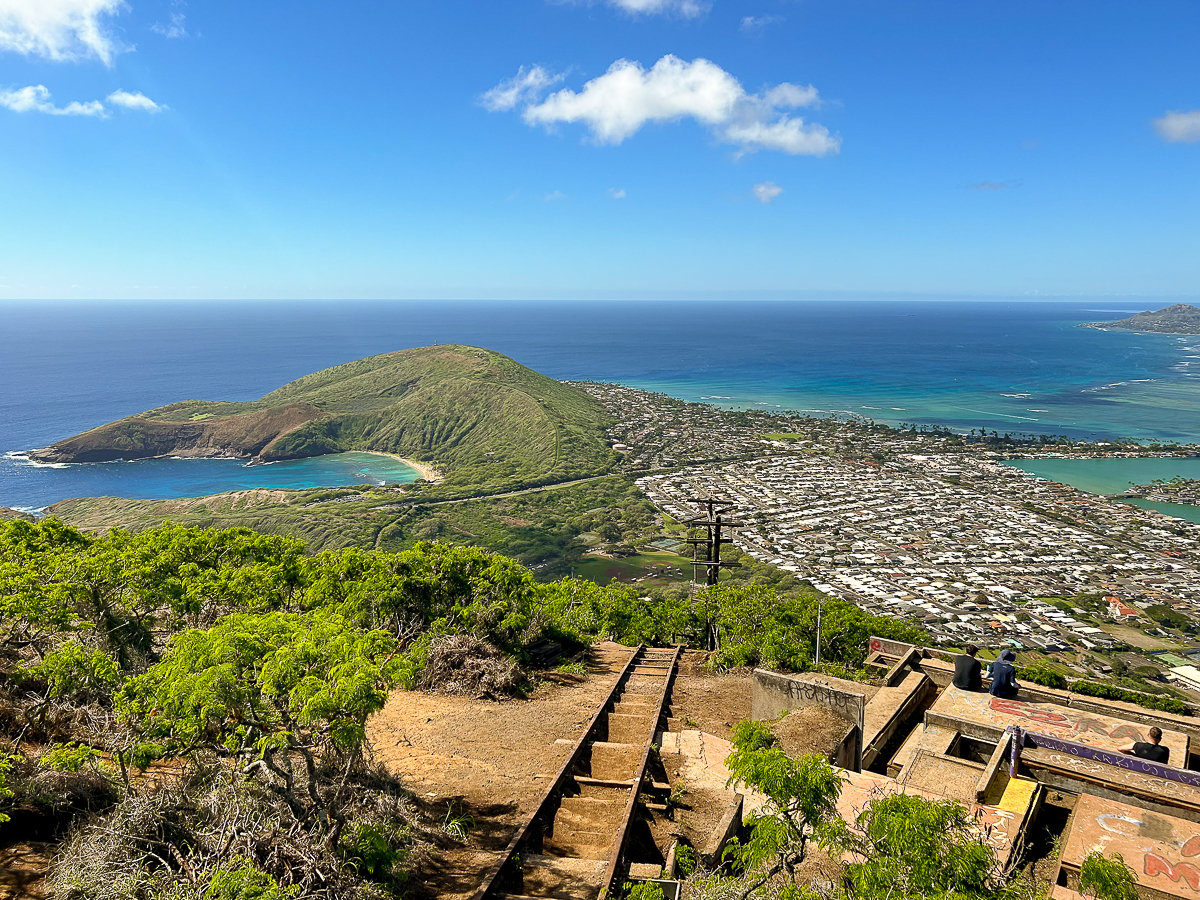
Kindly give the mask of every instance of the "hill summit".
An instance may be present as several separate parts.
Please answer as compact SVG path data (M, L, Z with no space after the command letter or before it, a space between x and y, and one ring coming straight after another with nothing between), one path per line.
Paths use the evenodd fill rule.
M605 471L614 459L603 432L610 419L598 402L580 389L544 376L495 351L462 345L438 345L372 356L306 375L252 402L184 400L97 427L29 454L34 459L51 462L93 462L173 456L246 458L261 462L309 457L352 450L390 453L443 467L452 480L477 482L513 479L524 481Z
M1110 322L1088 323L1082 327L1119 329L1143 332L1179 334L1200 334L1200 308L1187 304L1175 304L1158 310L1141 312L1127 318Z

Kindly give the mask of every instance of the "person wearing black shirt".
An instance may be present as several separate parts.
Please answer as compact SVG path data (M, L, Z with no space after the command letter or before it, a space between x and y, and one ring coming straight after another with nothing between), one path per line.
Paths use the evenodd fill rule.
M1135 742L1125 747L1121 748L1121 752L1136 757L1163 764L1168 764L1170 749L1160 744L1162 733L1158 727L1151 727L1149 731L1150 742Z
M973 645L967 645L963 654L956 655L954 659L955 668L952 683L954 687L964 690L977 692L982 690L982 668L980 662L975 658L979 648Z

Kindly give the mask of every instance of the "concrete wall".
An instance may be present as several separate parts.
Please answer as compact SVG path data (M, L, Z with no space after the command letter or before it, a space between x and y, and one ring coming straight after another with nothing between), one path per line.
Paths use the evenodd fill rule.
M852 690L857 686L855 682L823 676L818 680L811 676L786 676L760 669L755 669L752 693L752 717L757 720L775 719L790 710L818 706L829 710L852 726L834 752L834 764L857 772L861 767L863 725L866 694Z
M1018 699L1036 702L1047 702L1072 707L1083 712L1103 714L1146 725L1156 725L1164 730L1174 730L1188 735L1193 745L1200 748L1200 721L1197 717L1183 716L1148 709L1132 703L1088 696L1022 682ZM933 648L920 648L923 656L919 668L941 688L950 685L953 674L953 654ZM870 649L896 662L914 645L871 636L869 640Z
M787 676L761 669L755 669L752 696L752 715L755 720L774 719L789 710L817 706L824 707L862 729L866 695L853 689L855 682L824 676L817 678L803 675Z
M897 641L872 636L869 639L869 648L870 652L879 653L898 659L906 654L909 650L914 648L915 645Z
M860 770L862 750L861 743L861 730L857 727L848 723L847 734L832 752L832 761L834 765L854 771Z
M715 867L721 864L723 852L729 841L740 832L743 822L744 796L738 793L701 848L699 848L701 861L708 867Z

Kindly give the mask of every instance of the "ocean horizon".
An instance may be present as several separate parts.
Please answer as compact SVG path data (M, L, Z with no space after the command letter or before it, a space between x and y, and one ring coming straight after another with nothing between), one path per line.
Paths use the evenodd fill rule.
M248 487L267 470L233 461L160 460L138 463L141 494L116 493L104 466L33 467L20 454L115 419L184 399L251 400L305 374L364 356L438 343L486 346L556 379L610 381L722 406L869 418L879 422L1016 433L1065 434L1075 438L1200 442L1200 336L1157 335L1078 328L1081 322L1112 320L1158 305L1119 300L1039 301L740 301L620 301L221 301L3 301L3 342L9 365L0 389L0 505L36 510L66 497L103 495L177 497ZM376 472L372 460L303 460L298 486L402 478L402 472Z

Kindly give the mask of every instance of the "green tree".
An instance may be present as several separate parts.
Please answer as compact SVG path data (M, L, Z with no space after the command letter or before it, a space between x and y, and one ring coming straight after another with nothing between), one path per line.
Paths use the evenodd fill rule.
M991 897L1003 890L1004 883L991 848L987 845L963 805L950 801L937 801L901 793L870 801L852 824L838 819L822 831L821 845L851 856L845 872L848 895L855 900L882 900L893 896L930 898Z
M436 542L416 544L412 549L393 554L354 550L322 554L312 560L305 604L333 608L365 628L382 628L391 632L404 643L429 630L437 634L468 633L508 650L516 650L527 637L538 587L530 571L511 559L479 549Z
M837 801L842 785L841 778L825 758L814 754L795 759L788 757L777 745L765 723L750 721L736 725L733 734L733 751L725 761L731 774L730 783L743 782L768 797L770 802L747 821L749 835L745 841L732 843L726 854L748 878L741 896L746 898L771 880L781 877L799 888L796 869L804 861L810 837L837 819Z
M0 649L27 659L39 659L55 645L63 633L87 628L87 624L78 614L79 591L71 576L79 568L78 556L91 544L91 539L51 518L34 523L18 520L0 521Z
M1179 629L1187 628L1190 624L1188 617L1182 613L1165 604L1151 604L1144 609L1147 615L1163 626Z
M366 718L383 707L387 689L396 682L396 640L385 632L361 630L333 611L318 610L308 613L237 614L226 617L210 628L177 634L163 660L123 686L118 707L145 740L155 742L163 755L185 755L202 748L236 760L244 774L255 777L284 800L299 821L316 821L335 843L345 823L338 804L349 772L361 764ZM318 768L338 762L342 779L324 790Z

